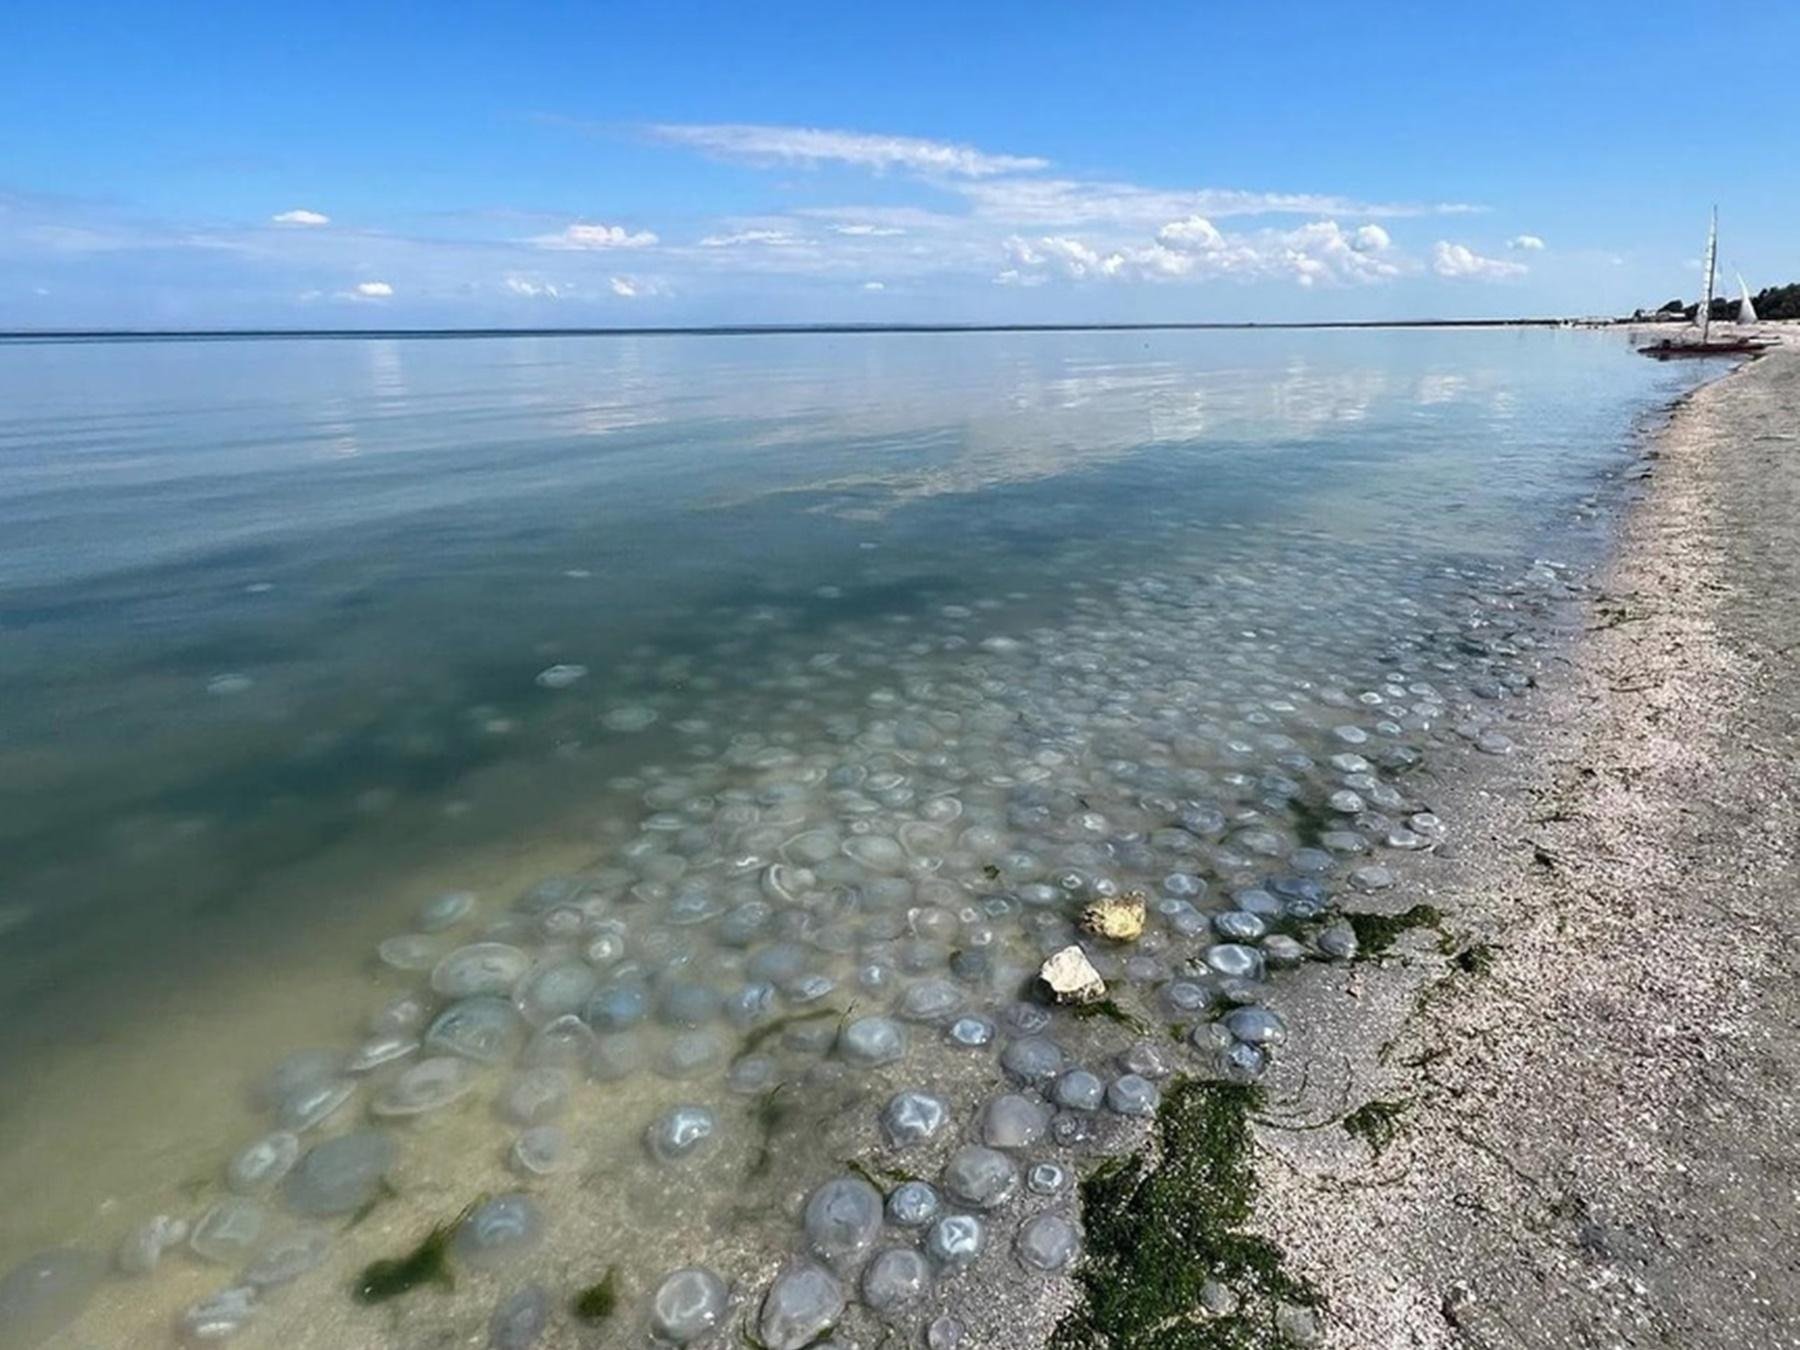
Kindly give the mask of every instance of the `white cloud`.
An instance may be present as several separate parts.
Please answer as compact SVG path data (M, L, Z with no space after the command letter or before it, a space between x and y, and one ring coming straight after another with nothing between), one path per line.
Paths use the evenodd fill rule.
M668 288L660 278L622 275L614 275L609 278L609 287L614 295L626 299L637 299L667 294Z
M877 280L864 282L861 289L867 292L881 292L886 290L885 283Z
M1508 240L1508 249L1530 251L1543 251L1546 247L1545 241L1540 237L1528 234L1520 234Z
M275 214L271 218L272 224L309 227L320 227L330 224L330 217L315 211L297 208Z
M1043 169L1050 163L1042 158L988 153L969 146L912 137L774 125L724 124L693 125L656 125L648 128L651 135L668 142L688 146L717 156L759 164L800 164L843 163L879 171L898 169L922 174L979 177Z
M536 236L527 241L541 248L559 250L600 250L650 247L658 242L658 235L647 230L632 232L618 225L575 223L568 226L560 233Z
M384 281L369 281L358 283L355 288L355 293L358 297L373 299L390 298L394 293L394 289L391 284Z
M1244 234L1225 234L1203 217L1192 216L1163 225L1150 245L1125 243L1102 247L1076 236L1054 235L1028 238L1014 234L1002 242L1008 263L1003 284L1022 284L1025 276L1060 277L1072 280L1160 281L1225 277L1290 279L1305 287L1323 283L1365 283L1389 280L1404 271L1402 262L1389 255L1390 240L1381 228L1365 226L1351 233L1332 220L1315 221L1289 230L1268 229Z
M1162 226L1157 235L1159 241L1172 248L1186 250L1211 250L1223 246L1223 237L1211 221L1200 215L1196 214L1181 220L1172 221Z
M789 231L763 228L752 228L729 233L705 236L699 242L700 246L708 248L725 248L746 245L758 245L776 247L786 247L798 244L802 241Z
M556 299L560 298L559 288L553 284L537 281L527 277L509 274L504 281L504 286L512 294L523 297Z
M1433 249L1432 268L1439 276L1454 279L1502 279L1524 275L1528 269L1522 264L1481 256L1462 244L1438 240Z
M856 237L891 237L904 235L906 230L892 226L884 226L863 222L833 225L831 230L837 234Z
M1253 192L1230 189L1160 189L1125 183L1042 178L1007 178L954 185L981 217L1010 224L1039 226L1103 224L1152 228L1163 222L1198 216L1210 222L1226 217L1264 215L1346 215L1382 218L1471 213L1483 209L1465 204L1369 203L1326 194Z

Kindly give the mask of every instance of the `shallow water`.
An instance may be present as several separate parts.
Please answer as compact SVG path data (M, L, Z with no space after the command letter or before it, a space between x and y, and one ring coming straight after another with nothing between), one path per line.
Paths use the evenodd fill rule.
M825 1181L837 1160L882 1147L874 1110L900 1087L929 1088L957 1105L1002 1091L998 1053L1025 1037L1006 1010L1087 898L1139 887L1152 897L1151 933L1133 950L1093 952L1122 1002L1159 1028L1266 998L1255 923L1305 923L1432 841L1429 778L1506 747L1504 725L1539 668L1570 581L1604 544L1604 505L1640 422L1703 373L1639 361L1611 335L1423 331L228 343L5 347L0 361L0 1069L32 1091L0 1095L0 1266L62 1242L104 1253L153 1214L196 1220L221 1199L230 1156L286 1117L303 1145L374 1126L398 1141L394 1199L353 1230L278 1189L270 1232L305 1215L332 1238L321 1266L271 1295L244 1337L293 1342L323 1309L351 1319L347 1274L487 1191L537 1194L549 1269L619 1267L635 1318L665 1272L708 1263L754 1308L758 1257L799 1243L782 1189ZM454 1023L391 1061L256 1089L290 1050L359 1047L371 1013L411 992L435 1015L459 992L445 955L476 940L506 944L463 991L501 996L489 1040L468 1041ZM170 1254L152 1275L105 1285L71 1335L158 1326L268 1252L215 1264ZM560 1010L578 1015L579 1071L520 1087L502 1062ZM694 1167L646 1152L644 1130L678 1105L707 1106L719 1128ZM511 1285L482 1261L432 1315L471 1335ZM1107 1082L1120 1031L1058 1014L1049 1034ZM568 1170L542 1178L509 1154L540 1113L567 1132ZM443 1051L468 1094L416 1117L408 1066ZM842 1150L827 1158L804 1129L759 1133L754 1107L779 1085ZM952 1049L941 1011L997 1018L991 1045ZM473 891L473 913L457 916L421 903Z

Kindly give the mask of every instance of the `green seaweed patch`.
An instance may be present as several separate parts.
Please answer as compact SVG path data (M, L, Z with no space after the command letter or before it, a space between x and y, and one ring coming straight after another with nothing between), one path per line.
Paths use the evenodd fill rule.
M1450 956L1451 964L1464 973L1472 975L1484 974L1491 968L1497 954L1494 945L1486 942L1477 942L1464 947Z
M454 1277L449 1265L448 1252L450 1241L457 1228L471 1215L479 1200L466 1207L450 1222L433 1226L413 1250L402 1257L378 1260L368 1265L357 1278L353 1294L359 1303L372 1304L383 1302L429 1282L447 1290L454 1289Z
M830 1016L840 1016L839 1010L827 1006L784 1015L750 1031L745 1037L738 1056L740 1058L753 1054L763 1043L796 1025Z
M1149 1034L1151 1028L1146 1021L1122 1008L1113 998L1107 997L1095 1001L1069 1005L1069 1012L1079 1020L1091 1020L1095 1018L1102 1018L1127 1028L1141 1035Z
M1420 903L1399 914L1387 915L1364 912L1344 912L1342 916L1356 935L1359 958L1373 958L1384 954L1402 934L1420 928L1438 929L1442 922L1442 913L1432 905Z
M1311 1285L1287 1271L1282 1250L1267 1239L1247 1231L1257 1186L1251 1162L1251 1115L1261 1107L1261 1091L1253 1086L1182 1080L1170 1089L1157 1113L1153 1139L1135 1154L1100 1165L1081 1181L1082 1213L1088 1252L1076 1274L1083 1300L1062 1319L1050 1343L1055 1350L1280 1350L1293 1344L1275 1321L1281 1303L1318 1307L1323 1300ZM1210 1279L1222 1282L1240 1297L1238 1311L1213 1317L1202 1310L1201 1289Z
M1302 846L1315 848L1320 847L1323 834L1335 826L1336 817L1316 803L1301 797L1289 798L1288 807L1292 817L1297 840Z
M846 1159L841 1163L844 1167L878 1190L884 1192L893 1186L922 1180L918 1176L902 1169L873 1166L854 1159Z
M1374 1099L1346 1115L1341 1122L1346 1133L1365 1142L1377 1158L1393 1141L1399 1131L1402 1120L1410 1105L1405 1102Z
M607 1268L599 1281L579 1291L571 1301L570 1308L572 1315L580 1322L591 1325L604 1321L614 1313L618 1304L618 1281L617 1266Z

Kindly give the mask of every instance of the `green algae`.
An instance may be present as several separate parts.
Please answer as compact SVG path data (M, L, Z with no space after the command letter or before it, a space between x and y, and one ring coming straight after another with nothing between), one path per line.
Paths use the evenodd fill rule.
M449 1267L448 1252L450 1241L456 1230L472 1213L479 1201L475 1201L449 1222L433 1226L414 1249L402 1257L378 1260L368 1265L357 1278L354 1294L357 1301L367 1304L383 1302L429 1282L447 1290L454 1289L454 1277Z
M1251 1115L1262 1106L1258 1087L1181 1079L1168 1092L1157 1114L1152 1140L1132 1156L1103 1163L1080 1182L1087 1252L1076 1274L1083 1300L1062 1319L1050 1343L1054 1350L1281 1350L1293 1343L1275 1322L1279 1305L1319 1306L1321 1296L1307 1283L1287 1272L1282 1251L1267 1239L1246 1231L1257 1186L1251 1163ZM1201 1287L1215 1279L1230 1288L1241 1300L1237 1312L1209 1316L1202 1308Z
M571 1314L580 1322L590 1325L596 1324L609 1318L618 1306L618 1280L616 1267L609 1267L599 1281L579 1291L570 1304Z
M759 1146L749 1168L749 1175L753 1177L766 1174L772 1164L774 1136L793 1118L798 1109L797 1103L780 1095L788 1084L779 1083L758 1097L753 1112L753 1120L759 1135Z
M1365 1142L1377 1159L1396 1137L1409 1104L1404 1102L1373 1099L1343 1117L1341 1124L1346 1133Z
M738 1054L738 1058L749 1056L768 1040L797 1025L829 1016L839 1016L839 1010L828 1007L822 1007L793 1013L777 1018L754 1029L746 1035Z
M1102 1018L1127 1028L1141 1035L1149 1034L1151 1029L1147 1022L1122 1008L1113 998L1108 997L1089 1002L1069 1005L1067 1010L1076 1018L1082 1020Z
M1371 959L1385 954L1395 941L1406 932L1421 928L1437 929L1441 924L1443 916L1435 906L1420 903L1399 914L1387 915L1364 912L1344 912L1342 916L1356 935L1359 959Z

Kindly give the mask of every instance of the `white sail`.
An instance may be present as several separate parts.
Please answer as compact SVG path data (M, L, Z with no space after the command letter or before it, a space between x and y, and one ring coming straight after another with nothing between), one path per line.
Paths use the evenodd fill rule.
M1710 312L1714 289L1716 260L1717 224L1717 209L1715 204L1712 213L1705 267L1705 289L1697 309L1696 318L1702 329L1701 339L1703 343L1707 340L1710 326Z
M1740 298L1738 310L1737 321L1740 325L1751 325L1757 323L1757 316L1747 287L1740 272L1737 276L1740 288Z

